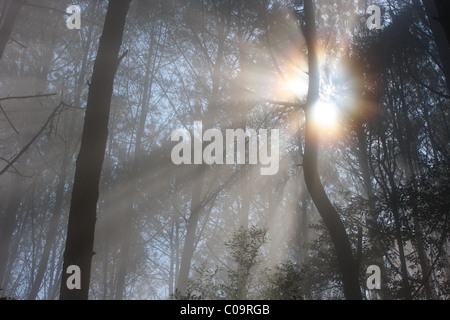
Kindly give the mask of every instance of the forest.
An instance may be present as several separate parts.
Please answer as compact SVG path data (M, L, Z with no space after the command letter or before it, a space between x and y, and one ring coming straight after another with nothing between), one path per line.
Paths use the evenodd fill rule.
M445 0L54 0L0 0L0 299L5 300L444 300L450 299L450 239L449 235L450 181L450 4Z

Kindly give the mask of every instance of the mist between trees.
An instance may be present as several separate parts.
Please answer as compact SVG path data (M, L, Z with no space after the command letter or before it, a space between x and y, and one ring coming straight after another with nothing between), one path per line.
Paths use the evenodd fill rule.
M449 233L449 106L450 90L449 7L443 0L374 1L276 0L151 0L77 1L81 22L68 29L71 0L3 0L0 9L0 298L26 299L449 299ZM381 289L369 289L366 284L368 266L379 266ZM377 5L380 9L380 28L367 28L368 5ZM68 266L79 266L81 289L67 288ZM195 130L200 121L204 130Z

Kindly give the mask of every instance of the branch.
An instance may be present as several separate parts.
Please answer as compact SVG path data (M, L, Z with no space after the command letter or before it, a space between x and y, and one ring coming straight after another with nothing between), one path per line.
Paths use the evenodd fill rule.
M46 128L54 117L58 111L64 104L65 103L61 102L60 103L53 111L43 126L38 132L30 141L27 145L25 145L19 153L9 161L6 162L8 163L0 172L0 176L4 174L8 169L12 167L14 163L18 161L21 156L25 153L38 138Z
M16 43L20 46L25 49L28 49L28 47L18 41L11 37L10 38L11 41Z
M268 23L267 14L264 16L265 20L265 26L266 30L265 35L265 39L267 43L267 48L269 51L269 53L274 64L275 68L282 80L286 83L288 83L288 81L283 71L282 71L273 51L272 48L270 40L269 27ZM294 96L298 96L291 88L287 88Z
M12 169L14 169L15 172L19 175L24 178L32 178L32 176L26 176L20 172L17 168L16 169L12 163L11 165ZM10 163L11 162L6 159L2 157L0 157L0 159L4 161L9 164L10 164Z
M439 240L439 246L438 253L435 259L435 260L429 269L425 277L425 279L423 279L421 284L417 289L412 295L413 299L420 291L424 286L426 281L431 277L432 272L439 260L439 259L443 252L444 244L447 238L447 233L445 227L444 229L440 239ZM444 225L447 225L448 219L448 215L445 216L445 221Z
M43 9L47 10L51 10L62 14L68 16L72 15L70 14L65 11L55 8L43 5L28 3L29 2L25 2L24 5L25 6ZM102 27L102 25L92 20L88 19L82 18L82 21L85 21L93 25L100 27Z
M10 125L16 133L17 134L19 134L18 130L15 127L9 118L5 111L1 105L0 103L0 109L4 115L6 119Z
M448 99L450 99L450 95L449 95L442 93L428 85L423 82L413 73L408 64L408 71L409 71L412 78L420 85L424 87L433 93L441 97Z
M126 57L129 51L127 49L118 59L118 61L117 65L119 66L124 58Z
M294 102L287 102L271 100L267 100L267 102L275 105L279 105L287 107L293 107L297 108L302 109L305 107L303 104Z
M10 97L0 98L0 101L12 100L27 99L35 98L48 97L57 95L57 93L49 93L47 94L30 95L28 96L14 96Z
M128 52L128 50L127 50L119 57L118 57L115 68L115 71L116 73L123 59L127 56ZM90 88L90 84L88 84L89 86Z

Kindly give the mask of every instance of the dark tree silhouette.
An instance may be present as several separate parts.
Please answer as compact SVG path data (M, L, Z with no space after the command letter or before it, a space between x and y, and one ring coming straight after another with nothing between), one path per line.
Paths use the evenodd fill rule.
M4 2L4 11L2 15L0 21L3 20L3 22L0 27L0 60L1 60L5 49L10 37L12 31L17 17L25 1L26 0L12 0ZM3 17L4 14L4 19Z
M305 147L303 163L305 181L311 197L321 216L325 225L329 232L335 248L344 286L344 292L346 299L357 300L362 298L358 280L358 270L357 263L353 256L349 240L344 226L336 210L333 206L325 192L318 171L318 132L312 123L312 107L319 97L320 75L318 58L316 48L317 44L316 34L314 6L312 0L305 0L305 36L308 49L309 79L309 87L306 106L305 107L306 118L305 125Z
M443 27L445 31L448 43L450 46L450 2L449 2L445 0L434 0L436 7L438 11L438 15L436 18L441 24Z
M105 152L108 133L109 113L115 75L120 62L119 53L122 42L123 33L127 14L131 0L110 0L103 31L93 72L88 98L82 140L77 162L70 210L60 295L60 299L69 300L83 300L88 299L91 263L94 254L93 249L96 218L96 210L99 193L99 183ZM81 289L68 290L66 283L68 278L67 269L71 264L79 267L81 271Z
M442 70L445 76L448 91L450 92L450 39L450 34L449 15L450 7L448 3L443 3L447 1L441 1L423 0L424 7L430 23L430 27L433 33L434 38L438 51L442 66Z

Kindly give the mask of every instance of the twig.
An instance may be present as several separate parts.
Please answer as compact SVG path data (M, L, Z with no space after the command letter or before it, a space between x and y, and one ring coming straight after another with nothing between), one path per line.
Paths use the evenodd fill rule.
M11 165L12 169L14 169L15 172L19 175L24 178L32 178L32 176L27 176L23 174L13 165ZM2 157L0 159L4 161L9 164L10 162L6 159Z
M124 58L126 57L129 51L127 49L118 59L118 61L117 65L119 66Z
M18 41L11 37L10 36L10 40L13 42L17 43L17 44L25 49L28 49L28 47Z
M16 133L19 134L18 130L15 127L9 118L5 111L1 105L0 103L0 109L4 115L6 119Z
M300 103L292 102L277 101L271 100L267 100L267 102L275 105L279 105L287 107L293 107L301 109L305 108L304 107L304 105Z
M9 161L6 162L8 163L0 172L0 176L4 174L8 169L12 167L15 162L25 153L38 138L46 128L52 120L58 111L64 104L63 102L60 102L58 106L54 109L45 123L35 136L29 141L27 145L24 146L20 152Z
M446 94L442 93L428 85L423 82L411 72L410 74L413 79L420 85L424 87L433 93L441 97L448 99L450 99L450 96ZM408 69L410 69L409 66Z

